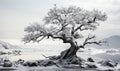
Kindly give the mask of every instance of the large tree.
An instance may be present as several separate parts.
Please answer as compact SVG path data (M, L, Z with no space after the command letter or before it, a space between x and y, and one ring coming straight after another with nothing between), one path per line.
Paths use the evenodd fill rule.
M43 20L44 23L42 24L35 23L31 25L26 27L24 31L27 32L27 35L24 36L23 40L25 43L29 43L30 41L37 42L41 41L42 39L51 38L55 39L59 39L63 41L63 43L69 43L71 47L66 50L62 51L59 57L60 60L69 59L74 57L78 57L76 56L76 52L77 52L79 48L83 48L88 44L94 44L101 45L102 41L91 40L95 38L95 36L90 36L90 35L86 38L85 39L83 42L83 44L78 45L79 42L76 41L76 39L80 39L83 38L83 34L80 33L87 30L96 30L97 26L99 26L99 23L97 22L104 21L108 18L107 17L106 14L101 12L101 11L96 10L90 11L85 10L79 7L73 6L62 8L58 8L55 6L54 8L49 10L48 13Z

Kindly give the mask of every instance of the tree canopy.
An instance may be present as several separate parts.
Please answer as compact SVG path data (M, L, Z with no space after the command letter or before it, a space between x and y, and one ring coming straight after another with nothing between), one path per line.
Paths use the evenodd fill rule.
M107 17L106 13L96 10L95 9L92 11L85 10L79 7L74 6L59 8L58 9L55 5L55 7L49 10L47 15L45 16L43 20L43 24L39 23L33 23L32 25L28 26L23 30L28 34L24 36L23 40L25 43L29 43L30 41L37 42L38 42L45 38L45 37L50 38L50 37L54 39L59 39L63 40L64 43L69 43L73 44L68 40L71 40L77 44L76 40L74 39L78 39L83 37L81 33L79 32L86 30L96 30L97 26L99 26L99 21L104 21L108 18ZM90 37L90 36L84 41L88 43L87 41L91 38L94 38L95 36ZM97 44L99 43L93 42L96 44ZM84 46L86 44L85 42ZM90 45L90 42L89 43Z

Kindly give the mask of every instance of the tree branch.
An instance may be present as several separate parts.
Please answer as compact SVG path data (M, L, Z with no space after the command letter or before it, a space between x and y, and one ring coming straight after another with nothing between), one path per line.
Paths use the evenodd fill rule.
M86 25L90 25L91 23L95 23L96 19L96 17L93 17L95 18L91 21L89 21L85 24L82 24L75 29L74 32L78 31L80 28L80 31L91 29L91 28L86 27L88 28L83 28L82 30L82 27ZM95 27L93 26L91 25L91 27Z
M63 41L63 37L59 36L54 36L53 34L49 33L46 35L49 37L51 37L55 39L62 39Z
M80 29L82 32L82 27L86 24L81 24L80 26L75 29L74 28L74 32L78 31Z
M41 39L37 40L38 43L43 40L46 36L43 36Z
M79 48L84 48L86 46L84 45L93 44L100 45L101 46L103 44L100 44L105 42L99 41L89 41L95 38L95 36L90 36L92 37L88 36L83 43L83 45L80 45Z
M94 41L92 42L86 42L84 46L87 44L93 44L100 45L100 47L102 42L100 41Z

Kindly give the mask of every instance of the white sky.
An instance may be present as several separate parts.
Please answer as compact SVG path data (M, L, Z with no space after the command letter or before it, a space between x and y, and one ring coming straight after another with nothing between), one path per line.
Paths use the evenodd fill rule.
M24 33L24 28L30 24L30 23L35 22L41 22L41 21L47 13L49 9L53 7L56 3L58 7L64 7L72 5L78 6L85 9L89 10L93 10L94 8L102 11L107 13L108 17L107 21L106 21L102 23L101 24L95 32L95 33L98 37L102 37L103 38L108 37L112 35L120 35L120 0L0 0L0 40L2 40L15 44L21 43L21 38L23 37Z

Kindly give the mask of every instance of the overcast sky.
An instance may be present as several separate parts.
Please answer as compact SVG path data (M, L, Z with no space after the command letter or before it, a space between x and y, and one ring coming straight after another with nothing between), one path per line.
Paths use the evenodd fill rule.
M24 32L24 28L30 24L30 23L37 22L41 22L41 21L47 13L50 8L53 8L54 4L57 4L58 7L66 7L72 5L78 6L85 9L89 10L93 10L94 8L102 11L107 13L108 17L107 21L104 22L100 24L99 28L95 31L95 34L99 37L104 37L102 38L108 37L112 35L120 35L120 0L0 0L0 40L4 40L8 42L14 43L15 41L13 40L19 40L20 43L22 36L23 38ZM10 40L12 41L9 41Z

